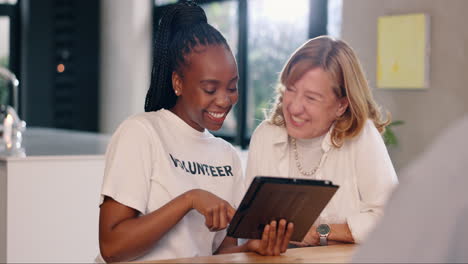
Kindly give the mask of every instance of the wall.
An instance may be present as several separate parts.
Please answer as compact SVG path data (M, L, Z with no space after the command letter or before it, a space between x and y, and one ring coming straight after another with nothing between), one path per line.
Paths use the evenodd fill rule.
M7 198L8 190L7 185L8 187L7 176L7 170L6 163L0 161L0 263L6 263L7 257L6 250L7 252L7 235L6 237L7 229Z
M1 35L0 44L0 59L1 57L9 55L9 48L10 50L9 44L9 40L10 40L9 36L10 32L9 28L10 24L9 18L5 17L0 17L0 37Z
M400 170L418 157L431 142L450 124L468 113L468 53L468 32L466 28L468 21L466 14L468 7L468 1L462 0L441 1L437 0L343 0L343 11L342 38L348 42L357 52L366 71L371 86L375 88L376 80L376 60L377 18L384 15L403 14L421 12L429 14L431 27L430 32L431 51L430 66L430 88L423 91L407 90L409 91L380 90L374 89L374 94L377 101L392 113L394 120L403 120L407 123L395 129L401 144L396 148L391 148L390 153L396 169ZM468 140L463 138L453 140Z
M0 225L0 231L6 230L0 237L0 263L92 263L99 253L98 234L98 228L100 191L104 169L104 157L100 155L81 155L79 156L31 156L27 158L11 158L0 160L0 191L8 190L0 193Z
M101 42L100 85L101 89L100 98L100 132L107 133L112 133L119 124L130 115L144 111L144 100L149 84L151 67L152 11L153 0L101 0Z

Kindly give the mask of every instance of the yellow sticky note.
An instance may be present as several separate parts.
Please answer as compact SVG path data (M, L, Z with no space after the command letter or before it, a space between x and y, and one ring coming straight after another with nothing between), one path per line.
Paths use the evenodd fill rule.
M425 14L407 14L409 15L388 16L378 17L377 64L377 88L383 88L418 89L428 87L429 74L429 17Z

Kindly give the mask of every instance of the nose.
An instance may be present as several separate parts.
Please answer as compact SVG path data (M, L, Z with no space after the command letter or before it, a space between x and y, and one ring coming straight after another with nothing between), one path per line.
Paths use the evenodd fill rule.
M291 115L297 115L301 114L304 110L303 96L299 95L293 95L291 99L289 100L289 104L287 104L287 107Z
M226 108L230 107L233 103L233 101L231 97L228 93L220 93L216 98L216 105L220 107L221 108Z

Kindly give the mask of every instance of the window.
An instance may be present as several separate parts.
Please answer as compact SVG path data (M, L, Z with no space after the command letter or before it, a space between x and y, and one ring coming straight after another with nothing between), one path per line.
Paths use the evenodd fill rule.
M9 17L0 17L0 67L9 68L9 57L10 50L9 46L10 32L10 21ZM7 104L8 89L8 85L6 80L0 78L0 104Z
M328 34L337 38L339 38L341 35L342 12L342 10L343 0L328 0L328 23L327 28Z
M237 59L240 77L239 84L239 102L226 120L222 129L214 133L243 148L247 147L253 131L264 118L264 111L270 109L279 73L284 64L294 50L308 38L326 34L327 18L327 0L296 0L292 1L276 0L196 0L206 12L209 23L215 27L225 36ZM176 2L176 0L155 0L154 14L157 21L166 4Z
M155 0L155 5L159 6L163 6L164 5L174 3L178 1L176 0Z
M16 28L17 24L16 19L17 19L16 10L16 0L0 0L0 67L8 68L11 71L17 75L18 75L17 53L19 50L16 44L16 38L18 35ZM0 104L9 104L8 91L9 85L6 80L0 79Z
M264 118L264 112L269 109L274 99L272 95L274 95L279 73L289 57L308 37L308 30L309 0L295 0L293 4L282 1L260 0L250 0L248 3L248 11L252 10L248 15L248 66L247 97L247 118L246 135L250 136L253 131Z

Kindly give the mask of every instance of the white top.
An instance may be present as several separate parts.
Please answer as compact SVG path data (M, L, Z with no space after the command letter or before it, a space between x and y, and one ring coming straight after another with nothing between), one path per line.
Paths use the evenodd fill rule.
M127 206L136 209L142 214L148 214L158 209L176 197L189 190L198 188L206 190L229 202L232 206L237 207L243 195L243 177L239 158L235 149L227 142L210 134L207 130L200 132L192 128L172 112L163 109L155 112L142 113L131 117L122 123L113 136L106 154L106 164L101 199L106 195ZM210 232L204 223L204 216L192 209L188 214L154 245L153 249L147 254L137 259L139 261L211 255L217 249L224 238L226 231Z
M402 182L389 201L386 210L386 214L369 238L359 249L353 258L353 262L358 263L368 262L397 263L468 263L468 197L467 193L468 179L468 141L466 137L468 129L468 116L461 120L457 120L455 124L448 129L417 159L401 172Z
M330 202L323 211L316 223L340 224L348 223L354 240L360 244L383 213L383 207L390 193L398 181L395 171L382 138L372 121L368 120L360 134L351 140L347 140L341 148L336 148L332 145L329 131L325 136L322 142L322 148L325 156L321 158L319 168L313 178L316 179L329 180L340 187ZM250 183L255 176L268 176L289 177L290 167L296 165L290 163L291 147L288 140L287 128L274 125L264 121L257 127L252 136L249 152L246 175L246 185ZM306 158L302 157L301 163Z
M296 143L299 163L302 167L303 171L307 172L311 172L313 169L317 168L324 154L324 152L321 146L324 136L310 139L296 139ZM290 163L293 166L289 166L289 176L292 178L310 178L315 179L315 174L310 176L304 176L300 171L296 163L295 151L293 145L291 145L290 150ZM291 144L291 139L290 137L289 144Z

